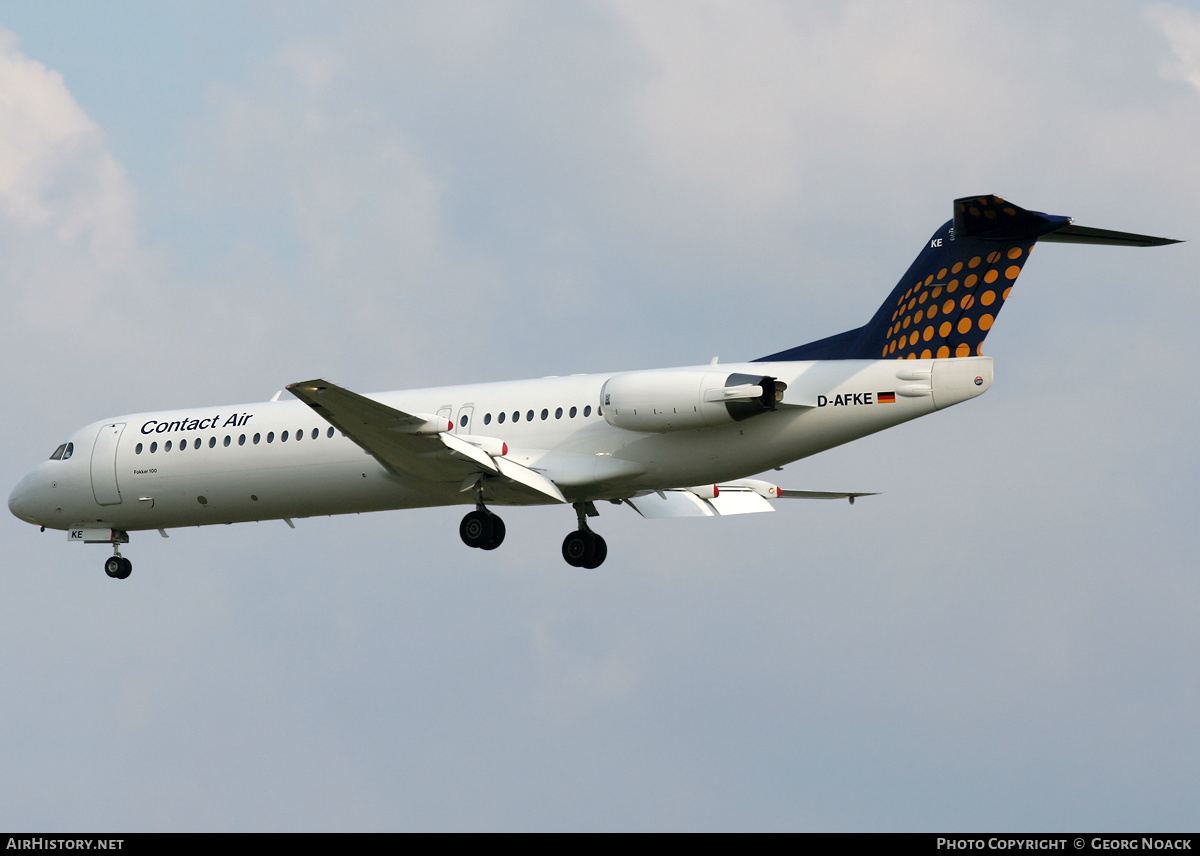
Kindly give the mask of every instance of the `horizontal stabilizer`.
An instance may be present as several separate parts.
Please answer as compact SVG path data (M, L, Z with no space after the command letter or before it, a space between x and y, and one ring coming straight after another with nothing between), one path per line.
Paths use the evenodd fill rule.
M1046 242L1054 242L1122 246L1160 246L1182 242L1179 240L1069 224L1042 236L1040 240Z

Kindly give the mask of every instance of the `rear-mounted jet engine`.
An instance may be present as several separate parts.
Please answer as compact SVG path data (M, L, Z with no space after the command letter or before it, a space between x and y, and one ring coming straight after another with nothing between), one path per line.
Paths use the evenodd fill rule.
M614 376L605 383L601 392L604 419L611 425L630 430L646 432L662 432L697 429L729 424L775 409L782 399L786 384L772 377L719 371L665 370L626 373Z

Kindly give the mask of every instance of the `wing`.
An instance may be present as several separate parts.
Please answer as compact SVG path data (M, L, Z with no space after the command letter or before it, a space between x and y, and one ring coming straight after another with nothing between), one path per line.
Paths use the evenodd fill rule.
M540 473L504 458L506 446L487 449L451 433L453 422L433 415L406 413L321 379L290 384L286 389L310 407L394 474L415 476L429 481L470 483L480 476L500 479L518 492L561 502L567 501L556 485Z
M662 518L704 516L720 516L775 511L768 498L847 499L852 503L859 496L877 495L870 492L833 492L784 489L760 480L746 479L724 484L690 488L645 492L624 500L645 518Z

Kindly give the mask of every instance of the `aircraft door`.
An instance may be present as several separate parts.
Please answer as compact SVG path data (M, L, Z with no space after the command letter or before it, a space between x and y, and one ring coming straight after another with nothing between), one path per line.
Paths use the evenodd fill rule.
M116 455L118 444L126 423L112 423L102 426L93 445L90 466L93 491L97 503L102 506L120 504L122 500L117 481L116 464Z
M471 421L473 410L473 405L463 405L459 409L454 431L458 433L468 434L472 433L472 428Z

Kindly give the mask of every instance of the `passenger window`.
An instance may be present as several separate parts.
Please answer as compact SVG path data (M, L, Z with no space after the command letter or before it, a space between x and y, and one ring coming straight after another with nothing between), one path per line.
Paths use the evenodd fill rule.
M50 457L50 460L61 460L66 449L66 444L64 443L59 446L52 454Z
M304 434L302 429L295 432L295 440L298 441L303 439Z
M333 438L334 434L334 429L332 426L327 429L327 437L329 438Z
M168 439L164 445L164 452L170 452L172 448L172 441Z
M209 448L214 448L216 444L216 440L215 435L214 437L210 437L209 446Z
M201 446L201 439L197 437L194 442L193 447L193 448L198 450Z
M520 418L520 415L519 410L518 412L514 412L512 416L512 420L514 423L519 422Z
M569 411L569 418L575 418L577 414L577 408L574 406L572 406Z
M280 442L286 442L289 436L289 432L285 430L280 437Z
M560 407L558 407L555 412L555 419L561 419L563 414L563 409Z
M586 405L583 412L584 417L588 417L591 413L591 409L590 405Z
M466 427L468 419L467 415L465 413L460 420L460 427Z
M158 446L157 442L152 442L150 446L150 452L154 454L157 450L157 446Z
M274 438L274 432L268 432L267 437L267 443L269 444L273 442Z
M226 447L230 446L231 442L231 436L226 434L223 441L223 445Z
M543 409L541 412L541 418L544 422L547 419L549 414L548 409Z
M143 451L143 443L138 443L135 448L135 453L140 455Z
M529 410L526 415L527 421L533 421L535 417L535 413L533 410Z
M485 426L490 424L492 417L490 413L486 413L483 421Z
M497 417L498 423L503 424L506 418L506 412L500 412Z
M253 437L253 444L258 445L261 439L261 433L255 433Z
M238 443L241 447L241 445L245 445L246 439L246 435L242 433L239 437Z
M319 429L317 428L312 429L311 439L318 439L319 435Z
M179 442L179 450L183 451L187 450L188 446L188 442L186 439Z

